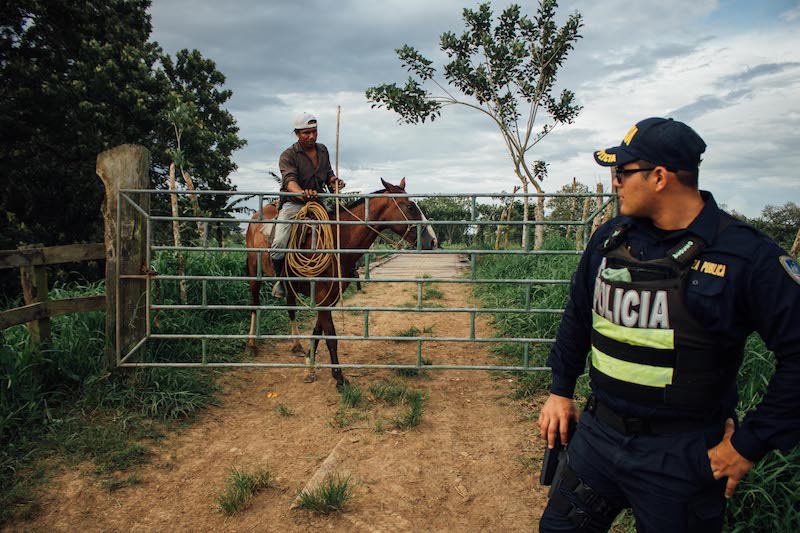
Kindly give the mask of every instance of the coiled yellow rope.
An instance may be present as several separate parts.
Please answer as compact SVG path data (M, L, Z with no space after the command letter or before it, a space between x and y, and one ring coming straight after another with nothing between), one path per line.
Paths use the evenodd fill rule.
M334 260L333 254L316 252L306 249L298 252L287 252L286 257L287 270L299 277L316 277L322 275L330 266ZM328 213L321 204L316 202L307 202L296 215L296 220L309 219L323 221L329 221ZM317 224L316 229L317 237L316 250L330 250L335 248L335 242L331 225L327 224ZM306 225L294 224L292 228L288 247L300 250L305 237ZM335 285L331 283L328 293L322 301L326 300ZM297 294L290 281L289 285L297 297Z

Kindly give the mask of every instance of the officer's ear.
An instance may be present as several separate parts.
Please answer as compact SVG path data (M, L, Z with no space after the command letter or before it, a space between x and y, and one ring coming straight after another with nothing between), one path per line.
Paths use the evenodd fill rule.
M657 193L665 189L669 184L671 180L677 180L677 175L669 171L663 166L656 166L654 170L651 173L648 181L650 181L653 188Z

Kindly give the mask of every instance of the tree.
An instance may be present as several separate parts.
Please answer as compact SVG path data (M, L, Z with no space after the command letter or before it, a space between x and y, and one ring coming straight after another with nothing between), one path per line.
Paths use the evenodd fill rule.
M562 186L558 193L573 194L580 194L585 195L580 197L552 197L547 202L547 207L549 212L548 219L555 221L580 221L583 209L584 200L589 194L589 187L573 178L573 183ZM559 234L568 238L572 232L576 231L576 227L571 225L555 226L555 229Z
M439 81L433 62L425 58L415 48L405 45L396 51L403 66L412 74L402 88L393 83L367 88L366 97L376 107L384 107L397 113L403 123L416 124L439 117L443 106L462 105L484 114L496 124L506 145L516 175L526 194L531 184L539 194L544 192L541 183L546 173L538 172L544 164L528 160L528 152L559 124L571 124L581 109L574 101L574 95L569 89L555 95L556 75L580 35L581 17L577 12L569 17L560 29L554 20L557 6L556 0L540 0L536 15L531 19L522 14L518 5L512 4L501 13L493 27L491 7L488 3L480 4L477 10L463 9L463 17L466 28L460 37L448 31L440 36L441 48L450 60L443 68L444 82ZM535 248L540 248L543 236L543 226L537 226ZM540 197L537 206L537 219L544 220L544 202ZM542 110L548 117L542 127L536 124ZM524 202L524 220L529 220L528 198ZM522 232L523 246L527 246L527 232ZM429 93L425 87L434 86L437 94Z
M467 241L468 226L467 221L471 221L471 200L467 198L432 197L418 201L419 206L429 220L440 242L451 244L463 244ZM464 221L464 224L436 224L436 220L447 221Z
M48 245L102 240L103 230L99 208L103 195L102 184L95 174L96 154L121 143L140 143L152 151L154 187L165 187L170 159L166 151L175 147L174 133L162 111L177 97L191 104L195 119L184 132L183 150L188 171L195 175L198 188L231 189L229 175L236 167L230 158L233 151L244 145L232 116L221 107L231 96L230 91L218 89L226 80L211 61L203 58L199 52L182 50L174 60L163 53L157 43L148 41L151 31L148 0L79 0L63 3L44 0L3 1L0 11L0 121L0 166L4 173L0 209L4 227L0 235L0 248L12 248L23 242L41 242ZM205 210L224 205L225 198L202 198Z
M761 217L749 221L755 226L769 235L783 247L787 250L793 249L791 253L796 254L797 250L794 244L800 239L800 206L796 203L790 201L781 206L771 205L765 206L762 210Z

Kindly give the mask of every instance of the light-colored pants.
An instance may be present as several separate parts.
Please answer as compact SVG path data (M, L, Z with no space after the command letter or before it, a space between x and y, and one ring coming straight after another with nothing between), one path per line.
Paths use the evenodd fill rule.
M281 208L277 216L274 236L270 250L270 258L273 260L280 260L284 258L286 252L280 251L274 251L275 248L286 248L291 232L293 225L279 222L281 221L294 219L298 213L302 208L304 204L286 202Z

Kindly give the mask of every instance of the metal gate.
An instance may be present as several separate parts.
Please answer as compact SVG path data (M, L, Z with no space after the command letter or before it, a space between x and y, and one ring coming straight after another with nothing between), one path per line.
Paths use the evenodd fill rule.
M212 246L208 231L212 224L244 224L254 221L248 218L152 215L133 199L145 195L169 200L170 195L208 195L257 198L259 214L266 202L286 193L211 191L173 191L128 189L120 191L119 200L132 206L145 222L147 259L143 274L118 275L119 284L132 280L147 280L143 303L136 311L145 313L146 333L130 351L122 353L117 336L117 365L124 367L160 366L165 367L273 367L360 368L542 371L550 368L531 365L531 346L551 345L555 338L511 337L476 337L475 317L480 314L561 314L564 308L539 308L532 296L532 288L544 285L568 285L569 279L546 279L482 278L477 275L480 257L502 255L549 256L580 256L582 250L531 250L532 228L536 226L574 226L584 234L583 243L587 243L594 219L608 209L616 215L615 195L606 193L580 194L403 194L387 195L412 199L427 198L443 198L458 199L469 207L469 218L462 220L409 221L417 230L417 249L382 249L346 250L365 253L361 283L414 283L417 288L417 304L413 307L348 305L346 298L336 307L317 307L313 301L291 307L270 302L258 306L209 302L209 288L216 284L230 282L241 283L242 293L248 293L246 282L259 279L269 288L274 281L287 278L264 276L261 271L261 254L267 254L268 250L257 248ZM336 365L316 362L316 353L311 353L310 363L247 361L215 361L208 342L216 340L281 340L298 338L288 334L261 331L262 313L285 312L290 309L343 311L363 316L362 335L335 335L339 341L411 341L417 344L416 361L412 364L369 364L343 363ZM535 202L537 198L591 198L595 200L594 209L581 220L501 221L488 219L479 215L479 206L500 198L521 200L527 197ZM421 250L419 237L427 224L468 227L468 232L479 233L481 227L519 227L529 235L527 249L489 249L470 246L463 248ZM370 335L370 317L379 312L398 313L457 313L469 316L470 334L459 337ZM423 292L426 284L460 284L466 289L483 284L523 286L526 290L524 300L514 307L432 307L423 305ZM468 258L469 268L466 276L459 278L421 278L399 277L377 279L371 276L376 256L388 256L406 254L434 255L458 254ZM509 365L465 365L423 364L424 344L433 343L510 343L523 345L521 363ZM193 313L232 311L248 316L255 310L258 324L255 334L163 333L154 324L154 313L177 312ZM259 252L258 271L255 277L243 275L179 275L174 272L156 272L153 267L154 259L161 254L239 254L244 270L244 252ZM159 225L170 225L175 221L204 228L204 236L189 246L163 245L155 241ZM157 301L158 288L166 283L178 283L182 281L200 283L199 301L165 305ZM162 348L150 354L146 348L149 342L187 341L200 342L197 353L176 358ZM407 220L367 221L371 225L409 224ZM319 194L320 198L339 198L345 201L354 200L355 195ZM334 220L327 222L302 220L285 222L292 224L337 224ZM347 278L318 277L305 279L311 282L351 280ZM301 334L299 338L325 340L334 336ZM357 194L364 199L369 213L369 199L388 194ZM117 324L127 320L117 308ZM341 221L342 225L364 223ZM336 253L341 250L333 249L321 253Z

